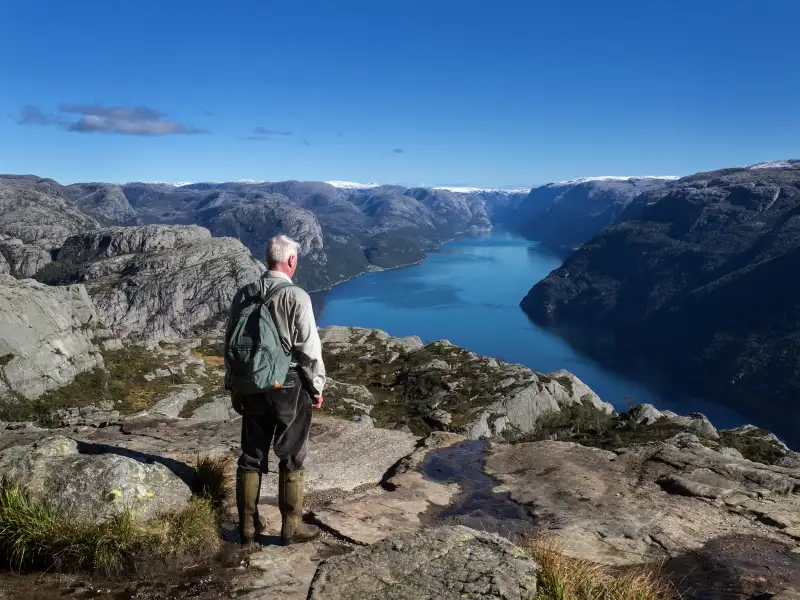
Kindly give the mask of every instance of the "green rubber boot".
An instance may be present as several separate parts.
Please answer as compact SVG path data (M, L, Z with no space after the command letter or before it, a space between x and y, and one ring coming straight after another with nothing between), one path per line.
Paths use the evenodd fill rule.
M279 482L279 506L282 518L281 537L282 546L312 541L320 535L319 527L302 523L302 512L304 489L304 470L292 471L294 472L281 471Z
M240 544L245 545L252 544L259 532L260 526L258 511L258 506L261 484L261 474L257 472L252 472L237 470L236 497L239 519Z

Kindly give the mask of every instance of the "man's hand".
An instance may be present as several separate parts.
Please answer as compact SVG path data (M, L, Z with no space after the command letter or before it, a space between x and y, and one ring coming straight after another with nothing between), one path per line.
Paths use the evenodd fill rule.
M323 397L324 396L321 395L317 396L312 404L313 408L318 409L322 408L323 402Z
M234 410L237 414L242 415L243 413L243 400L241 395L234 391L231 391L231 400L232 406Z

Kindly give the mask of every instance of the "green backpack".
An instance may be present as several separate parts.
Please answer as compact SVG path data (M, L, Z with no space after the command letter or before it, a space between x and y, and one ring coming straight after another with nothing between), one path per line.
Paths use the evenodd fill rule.
M284 382L288 372L292 353L285 350L270 310L267 304L278 291L293 286L288 282L282 282L265 294L263 280L262 280L242 288L234 301L225 341L225 365L229 375L231 388L243 394L256 394L279 388Z

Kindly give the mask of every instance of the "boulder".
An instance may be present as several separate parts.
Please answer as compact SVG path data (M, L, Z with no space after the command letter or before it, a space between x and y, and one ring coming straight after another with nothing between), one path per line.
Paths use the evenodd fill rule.
M103 361L94 340L102 325L84 286L78 285L54 288L29 280L20 280L0 275L0 398L7 398L13 393L29 399L35 398L47 391L70 383L78 374L103 366Z
M196 409L191 414L191 418L200 420L211 421L223 421L237 418L239 416L233 408L231 401L230 395L221 395L213 398L212 401L202 405Z
M554 385L553 381L545 384L545 388L551 393L560 407L563 407L581 403L588 403L596 409L607 414L611 414L615 411L612 404L602 401L597 394L593 391L574 374L565 370L559 370L546 374L547 377L559 383L561 385Z
M536 592L538 565L519 548L497 535L484 533L460 526L422 530L393 537L346 555L337 556L322 563L317 570L308 593L308 600L398 600L412 598L423 600L460 600L467 598L478 600L516 600L533 598Z
M185 405L189 402L198 398L203 395L203 390L202 386L195 384L185 384L173 386L169 394L157 402L150 410L151 413L174 417L179 416Z
M713 440L719 440L719 434L716 429L706 416L700 413L691 413L687 416L682 416L670 411L663 411L663 415L666 421L683 427L701 437Z
M124 508L133 510L136 518L144 520L186 507L191 495L189 487L162 463L134 459L130 453L109 447L88 446L62 436L51 436L29 445L14 446L0 452L0 476L24 485L33 498L49 503L59 510L83 520L106 520Z
M628 419L635 423L639 424L652 425L661 419L664 415L651 404L641 404L634 407L627 413Z

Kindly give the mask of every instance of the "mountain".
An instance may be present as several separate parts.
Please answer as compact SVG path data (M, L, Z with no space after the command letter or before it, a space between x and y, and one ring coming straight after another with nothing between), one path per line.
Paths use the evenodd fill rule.
M757 412L773 419L800 419L800 301L794 276L800 268L800 161L783 161L697 174L639 196L627 207L619 222L586 243L559 268L533 287L521 304L534 321L579 331L576 340L609 332L619 355L629 358L641 357L662 364L683 381L746 412Z
M556 182L533 188L523 200L501 205L495 221L504 224L507 228L533 240L539 241L553 251L564 256L568 255L583 243L610 225L614 224L634 198L645 192L663 187L677 178L669 177L618 177L607 176Z
M66 238L105 226L164 225L199 225L208 229L215 237L236 237L259 259L263 259L267 240L278 232L288 234L300 242L303 256L296 281L311 290L323 289L364 272L414 263L424 258L426 251L460 234L491 229L494 215L523 198L526 191L467 188L411 188L395 185L361 184L348 182L250 181L188 183L136 182L126 184L86 183L63 186L53 180L30 175L0 175L0 208L7 206L9 210L0 217L0 249L0 270L24 277L32 276L49 261L47 253L55 254Z

